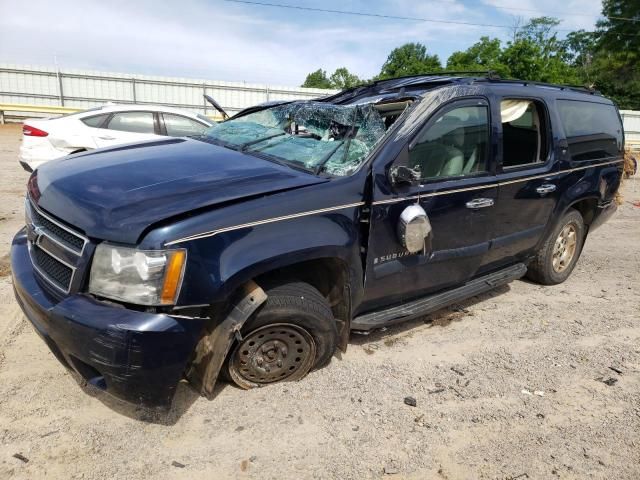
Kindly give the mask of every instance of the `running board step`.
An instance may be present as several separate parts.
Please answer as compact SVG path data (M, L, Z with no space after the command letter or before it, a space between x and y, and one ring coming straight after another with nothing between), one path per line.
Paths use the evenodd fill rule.
M384 327L416 318L438 310L454 303L485 292L520 278L526 273L527 268L524 264L520 263L470 281L465 285L440 293L425 297L397 306L386 309L365 314L354 318L351 323L351 329L363 331Z

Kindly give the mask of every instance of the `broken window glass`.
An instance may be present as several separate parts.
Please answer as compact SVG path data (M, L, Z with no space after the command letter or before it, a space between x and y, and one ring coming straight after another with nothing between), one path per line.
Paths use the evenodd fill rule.
M352 174L366 158L386 132L385 120L373 104L345 105L337 105L320 102L309 101L279 105L218 124L206 132L208 136L238 150L271 156L303 167L318 173L322 171L335 176L343 176Z

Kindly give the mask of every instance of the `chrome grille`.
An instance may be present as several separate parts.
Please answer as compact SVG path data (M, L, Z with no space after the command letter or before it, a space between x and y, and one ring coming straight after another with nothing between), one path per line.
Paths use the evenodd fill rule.
M32 248L32 258L40 273L48 279L52 283L64 291L68 291L70 286L73 275L73 269L67 266L37 246L33 245Z
M29 250L32 262L37 273L49 284L64 293L69 293L72 289L77 268L81 261L88 239L78 232L72 229L36 207L31 201L27 198L25 209Z
M76 234L71 233L68 229L63 228L36 210L32 209L32 223L44 230L53 238L66 247L78 253L81 253L85 243L84 239Z

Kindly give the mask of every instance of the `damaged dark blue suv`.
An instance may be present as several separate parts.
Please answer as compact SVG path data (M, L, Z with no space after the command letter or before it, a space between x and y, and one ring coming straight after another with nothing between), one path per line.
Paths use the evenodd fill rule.
M567 87L479 77L425 75L376 82L315 101L278 103L250 108L199 137L166 139L82 153L44 165L30 177L25 205L26 225L14 238L11 255L15 292L23 311L60 361L93 385L127 401L152 406L170 406L178 381L185 377L203 394L211 398L219 374L245 388L298 379L329 362L336 349L346 349L351 330L370 330L419 316L523 276L545 285L564 282L576 264L587 235L615 211L614 197L622 175L623 130L616 105L594 92Z

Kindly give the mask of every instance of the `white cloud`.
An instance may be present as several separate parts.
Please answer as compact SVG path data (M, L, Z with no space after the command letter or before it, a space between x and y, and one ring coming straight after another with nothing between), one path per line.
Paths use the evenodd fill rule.
M560 3L556 0L482 0L483 4L491 6L504 7L508 7L498 10L515 17L522 17L525 21L531 17L548 16L563 19L559 28L568 30L587 29L592 29L596 19L599 17L602 9L602 4L600 0L566 0Z
M206 0L184 0L180 2L124 1L84 2L32 0L3 7L0 25L0 61L51 65L55 54L61 66L148 74L294 85L301 83L307 73L321 67L331 71L343 65L365 78L376 74L392 48L410 41L425 42L431 53L439 53L443 63L453 50L465 48L484 35L506 38L509 30L414 21L388 20L354 16L295 11ZM512 13L475 5L469 6L457 0L398 0L376 3L359 0L336 1L327 1L327 8L370 12L413 17L496 24L511 24ZM553 10L554 4L549 0L483 0L509 6ZM597 14L600 8L597 0L582 1L568 0L563 9ZM572 24L563 23L562 27L584 26L587 17L572 17ZM522 12L527 19L533 12Z

